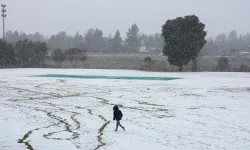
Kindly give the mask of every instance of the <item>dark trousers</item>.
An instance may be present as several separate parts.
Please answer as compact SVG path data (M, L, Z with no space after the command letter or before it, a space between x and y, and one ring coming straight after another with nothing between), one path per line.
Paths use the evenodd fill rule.
M124 128L120 123L120 120L117 120L116 127L116 131L118 128L118 124L121 128L125 129Z

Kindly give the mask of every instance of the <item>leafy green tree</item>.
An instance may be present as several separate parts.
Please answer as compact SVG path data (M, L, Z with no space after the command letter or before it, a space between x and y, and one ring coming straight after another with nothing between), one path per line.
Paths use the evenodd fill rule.
M83 44L84 39L82 35L79 34L79 32L76 32L75 36L73 38L73 44L72 42L73 47L81 48Z
M233 31L229 32L228 39L228 41L233 42L237 41L238 39L237 32L235 30L231 30Z
M60 67L61 67L61 63L66 59L66 56L62 49L57 49L53 51L52 55L52 59L56 62L57 62Z
M12 45L12 43L9 43L0 39L0 66L5 67L11 67L15 66L16 62L14 51L14 49Z
M60 48L58 49L62 49L64 50L68 49L72 47L78 47L82 37L81 36L78 32L77 32L75 36L73 37L69 35L64 31L62 31L56 34L57 35L52 35L48 41L48 46L50 50L56 49Z
M153 65L154 65L154 60L152 60L152 58L148 56L149 57L144 58L143 62L144 64L144 68L148 70L151 70Z
M162 50L164 43L164 42L163 38L160 34L156 33L153 35L146 36L143 38L144 46L145 46L147 50L155 51Z
M112 52L120 52L121 50L122 38L121 38L119 30L117 30L114 37L111 41L111 46Z
M6 36L5 39L9 42L14 44L15 43L20 40L23 40L27 39L33 41L45 41L45 39L43 35L38 32L37 32L33 34L28 34L28 35L22 32L19 34L17 31L13 32L9 30L6 32Z
M217 70L221 72L227 71L229 68L229 61L227 57L222 57L218 59L217 66Z
M76 67L79 60L83 61L87 60L87 56L86 52L81 49L77 48L71 48L67 50L66 51L66 57L69 61L74 62L73 67L74 68Z
M95 29L89 29L86 34L84 39L85 39L84 43L85 45L85 49L89 52L107 52L108 50L108 39L103 37L103 32L101 30L97 29L93 30Z
M137 25L135 24L133 24L129 29L127 33L127 37L126 40L125 40L129 51L132 52L138 52L141 45L140 35L139 33L139 29Z
M196 62L196 59L200 51L203 47L206 42L205 38L206 34L204 30L205 26L204 24L200 22L198 17L194 15L190 15L192 16L185 16L184 18L180 17L177 18L172 20L167 20L162 29L162 35L164 38L165 44L164 49L163 51L164 55L168 56L168 60L171 65L174 65L179 67L179 71L183 71L183 66L187 64L191 61Z
M215 42L211 40L212 41L207 41L207 42L204 46L199 54L199 56L210 56L213 55L211 56L218 54L219 53L219 49Z
M15 54L16 58L19 63L18 65L21 67L41 67L43 64L44 66L45 59L47 55L48 49L46 44L47 43L38 41L39 42L33 42L29 40L22 40L24 41L19 41L15 44L14 48L15 50Z
M26 40L22 40L24 41L17 41L17 43L15 45L15 52L18 63L18 66L23 67L30 67L31 60L34 52L33 51L33 45L32 41Z
M150 36L146 36L144 39L144 46L145 46L147 50L152 50L150 49L154 48L155 42L154 36L152 35L148 35Z
M32 66L39 67L43 66L45 63L46 56L48 55L48 48L46 43L45 42L37 41L38 42L33 42L34 47L33 48L33 56L31 60L32 60Z

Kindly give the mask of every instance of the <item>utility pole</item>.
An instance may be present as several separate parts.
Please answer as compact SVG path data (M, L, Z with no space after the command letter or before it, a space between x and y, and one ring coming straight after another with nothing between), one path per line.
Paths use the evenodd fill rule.
M2 15L1 15L3 18L3 36L2 40L3 44L2 42L3 57L4 57L3 60L3 66L5 69L5 52L4 48L5 36L5 24L4 20L7 15L6 14L6 8L5 10L6 5L4 4L1 5L2 9L1 12L2 10Z

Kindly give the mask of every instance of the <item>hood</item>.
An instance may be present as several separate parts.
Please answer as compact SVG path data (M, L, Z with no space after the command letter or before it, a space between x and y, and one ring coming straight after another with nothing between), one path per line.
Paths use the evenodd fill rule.
M113 108L113 110L118 110L118 108L119 110L118 105L115 105Z

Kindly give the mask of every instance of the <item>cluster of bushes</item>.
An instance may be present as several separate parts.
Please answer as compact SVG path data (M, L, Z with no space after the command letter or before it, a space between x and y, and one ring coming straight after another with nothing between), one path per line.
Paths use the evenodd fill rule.
M229 63L230 63L228 58L226 57L221 57L217 60L217 64L214 66L210 66L212 67L208 70L210 71L217 72L250 72L250 66L249 66L246 64L241 63L238 67L232 68ZM155 71L177 71L177 70L170 66L167 66L170 68L165 67L165 68L161 66L164 64L157 63L157 60L153 60L152 58L148 56L149 57L145 57L141 64L140 69L140 70ZM192 71L192 67L188 67L183 70L185 71ZM204 68L199 68L199 71L208 71ZM166 65L165 63L164 65Z
M52 54L52 58L59 66L60 68L63 61L64 62L65 60L69 60L72 64L73 62L73 68L75 68L79 60L80 61L86 61L87 59L87 55L86 51L83 50L78 48L71 48L65 51L61 50L63 49L58 49L54 50Z
M235 68L234 71L235 72L250 72L250 67L245 64L241 64L239 68Z
M242 63L239 67L235 68L232 69L229 64L229 61L227 57L222 57L218 59L216 70L220 72L231 72L229 71L238 72L250 72L250 67L247 65Z
M57 49L53 51L52 56L53 57L49 57L48 52L48 48L46 43L38 41L36 42L29 40L24 40L18 41L15 43L9 43L5 41L1 40L0 41L0 67L4 68L19 67L23 68L38 67L51 67L53 66L48 66L46 60L50 59L51 58L61 66L62 61L69 60L72 64L73 62L73 69L77 65L78 61L84 61L88 58L87 57L86 51L83 50L79 48L71 48L67 50Z
M27 40L18 41L14 44L10 43L5 42L7 41L0 40L0 67L44 67L45 63L45 59L47 55L48 49L48 48L45 42L39 42L41 41L34 42Z

